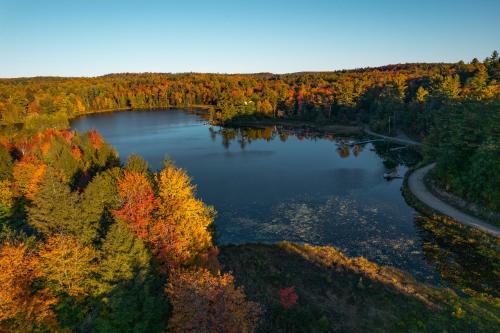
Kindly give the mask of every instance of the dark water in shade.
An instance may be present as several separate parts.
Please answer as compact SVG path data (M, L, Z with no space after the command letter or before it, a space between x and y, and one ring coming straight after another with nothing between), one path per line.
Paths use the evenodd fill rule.
M404 200L400 192L402 179L387 181L382 177L387 170L383 163L389 148L368 144L353 147L344 143L358 140L353 138L318 137L307 133L278 130L274 128L235 130L210 126L203 118L195 114L178 110L130 111L99 114L78 118L71 124L74 129L84 131L95 128L117 149L123 161L132 153L138 153L148 161L152 169L160 168L166 155L174 160L176 165L186 169L197 186L197 195L217 210L218 244L256 242L273 242L284 240L322 245L332 245L352 256L363 256L378 263L391 265L409 271L421 280L435 281L436 276L434 268L426 262L414 218L416 213ZM399 175L404 175L406 167L400 163L397 167Z

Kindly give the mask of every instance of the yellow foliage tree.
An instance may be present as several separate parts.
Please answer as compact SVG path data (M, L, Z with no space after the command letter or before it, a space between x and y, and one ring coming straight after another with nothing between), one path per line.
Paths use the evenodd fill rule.
M46 278L51 289L57 293L64 292L71 296L87 295L92 289L93 279L97 269L96 263L97 253L92 247L85 245L73 237L64 235L56 235L49 238L40 252L41 268L43 273Z
M177 250L182 252L178 257L185 257L191 260L208 250L212 245L212 238L209 228L213 221L215 214L213 208L206 206L202 201L195 198L194 193L195 187L191 184L191 180L184 170L177 168L168 162L165 167L157 176L159 203L157 215L160 225L164 225L168 230L168 225L172 227L175 238L181 246Z
M12 185L11 181L7 180L0 180L0 206L2 206L5 208L10 208L14 205L13 197L12 188L11 190Z

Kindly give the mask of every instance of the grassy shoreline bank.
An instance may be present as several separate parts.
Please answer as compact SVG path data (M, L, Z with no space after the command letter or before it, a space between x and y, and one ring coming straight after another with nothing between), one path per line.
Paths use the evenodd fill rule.
M417 282L411 275L391 267L378 265L363 258L349 258L333 247L302 245L286 242L271 245L257 244L233 245L223 247L219 256L224 270L233 272L237 285L244 285L246 293L251 300L260 302L266 311L258 332L403 332L435 332L439 331L456 332L470 331L488 332L495 327L499 319L497 304L498 299L488 294L471 294L467 296L460 296L452 289L435 287ZM290 293L295 297L287 298Z

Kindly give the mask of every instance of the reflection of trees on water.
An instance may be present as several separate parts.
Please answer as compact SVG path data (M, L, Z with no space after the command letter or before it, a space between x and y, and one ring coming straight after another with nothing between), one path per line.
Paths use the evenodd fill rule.
M222 138L222 143L225 148L228 149L230 145L231 141L235 140L237 138L237 134L234 130L230 129L226 129L225 128L221 129L219 134L221 134Z
M500 293L500 239L472 228L466 227L450 219L443 217L428 218L418 217L415 224L419 228L422 241L422 247L427 261L436 267L442 278L455 289L464 290L470 289L476 292L483 292L498 297Z
M214 140L220 135L223 146L228 149L233 141L243 149L254 141L259 140L271 141L277 138L282 142L286 142L290 136L294 136L299 140L314 140L321 139L335 142L337 147L336 151L340 158L347 158L351 155L355 157L360 155L369 141L364 140L353 142L353 139L349 137L341 137L331 133L323 133L309 129L292 129L284 127L274 126L269 127L255 128L219 128L209 127L210 138ZM419 154L410 148L405 148L388 142L380 141L375 142L371 142L374 151L384 160L384 164L388 171L394 171L398 165L412 165L418 162L421 158ZM362 143L356 144L359 141Z
M365 145L357 144L359 145L354 145L352 149L353 155L357 157L363 150L364 146Z
M412 166L418 163L422 159L420 153L411 147L406 147L398 145L397 144L385 141L376 141L371 144L373 144L373 148L378 155L383 158L384 164L389 170L399 165Z
M227 150L233 141L238 143L242 150L249 144L257 140L262 140L271 141L277 138L282 142L286 142L290 136L294 136L299 140L313 140L322 139L336 142L338 146L337 150L340 157L344 158L350 156L352 150L352 155L357 156L363 151L364 145L357 145L351 146L344 143L348 142L348 138L339 137L330 133L322 133L306 129L292 129L274 126L273 127L253 128L219 128L209 127L210 139L215 140L217 136L221 136L223 145Z
M363 151L365 144L359 144L351 145L345 142L341 141L337 143L337 152L340 158L346 158L350 156L351 154L356 157Z
M217 135L217 134L214 128L213 127L209 127L208 129L210 134L210 137L213 142L215 142Z
M213 141L217 136L221 136L224 147L228 148L233 141L239 142L238 143L242 149L252 142L258 140L263 140L270 141L276 138L283 142L287 141L290 135L296 136L299 140L308 139L325 139L333 141L337 138L332 134L323 134L305 129L301 130L295 129L289 129L273 126L274 127L252 128L219 128L209 127L209 132Z
M280 134L279 132L280 141L285 142L287 141L289 134L288 132L281 132Z
M419 153L408 147L402 147L390 142L366 140L361 140L353 142L351 139L340 138L336 139L338 156L342 158L346 158L352 155L355 157L359 156L363 151L367 143L371 143L373 147L371 150L376 152L377 155L383 159L384 165L389 172L396 173L400 164L408 166L416 164L421 158Z
M350 156L350 152L349 147L348 145L339 145L337 149L338 155L342 158L346 158Z

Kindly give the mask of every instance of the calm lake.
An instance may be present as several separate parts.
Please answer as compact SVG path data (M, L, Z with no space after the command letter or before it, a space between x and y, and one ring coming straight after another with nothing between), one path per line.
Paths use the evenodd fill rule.
M391 146L383 143L349 144L361 140L353 138L317 135L303 131L293 131L276 128L236 130L210 126L204 118L193 112L169 109L150 111L128 111L98 114L79 118L72 122L72 128L81 131L96 129L117 149L123 162L131 153L138 153L148 161L153 170L159 169L166 157L173 159L176 165L186 169L197 186L197 195L207 203L214 206L218 213L216 220L218 244L257 242L274 242L285 240L322 245L332 245L352 256L363 256L378 263L391 265L409 271L420 280L432 282L437 278L433 266L425 260L418 228L414 222L416 211L405 203L400 191L402 179L385 180L386 166L396 167L396 173L403 177L405 170L405 149L390 151Z

